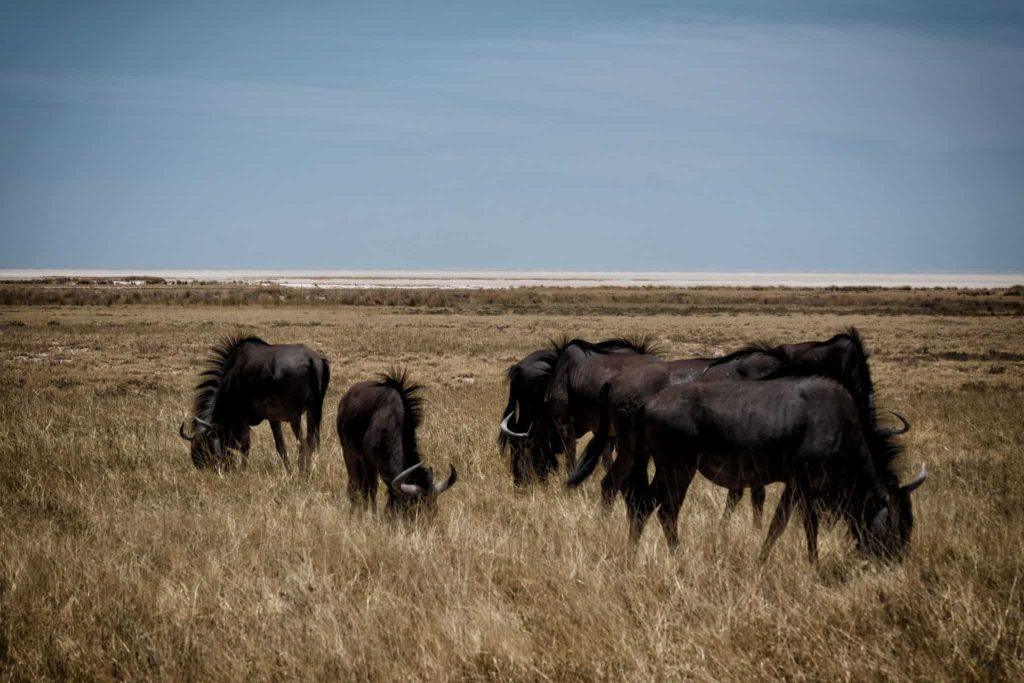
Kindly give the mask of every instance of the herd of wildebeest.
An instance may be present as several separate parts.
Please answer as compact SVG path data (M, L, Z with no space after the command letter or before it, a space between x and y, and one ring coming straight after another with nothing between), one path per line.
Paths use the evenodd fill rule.
M892 413L903 425L889 428L878 423L867 353L855 328L826 340L777 345L755 344L721 357L665 361L646 340L612 339L596 343L567 338L532 353L507 369L509 397L500 419L499 450L509 458L514 485L527 486L556 472L561 455L569 472L568 487L578 487L603 461L606 471L601 487L603 505L611 505L621 493L627 509L630 542L638 542L648 517L656 511L669 546L678 546L677 517L696 472L728 490L726 516L750 488L755 526L760 527L766 484L785 484L759 556L763 563L796 507L803 515L810 562L816 562L819 518L846 523L860 551L882 558L899 558L909 545L913 523L911 493L926 480L924 466L914 480L901 485L894 470L900 448L895 437L911 428L905 417ZM179 434L190 443L194 466L229 467L238 451L243 467L250 448L250 428L267 419L286 469L290 468L281 425L287 421L299 443L298 469L307 472L312 452L318 448L322 408L330 377L329 361L301 344L271 345L254 336L235 336L214 345L196 390L190 428L182 423ZM392 371L376 380L356 383L339 400L336 425L348 475L348 495L354 507L374 508L379 478L387 486L387 508L402 514L435 507L438 496L457 482L455 467L439 482L423 464L415 436L422 418L420 389L404 371ZM594 435L577 463L575 441L589 431Z

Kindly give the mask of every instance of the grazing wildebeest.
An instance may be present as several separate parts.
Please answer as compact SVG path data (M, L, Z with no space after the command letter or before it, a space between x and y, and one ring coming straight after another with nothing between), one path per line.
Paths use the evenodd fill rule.
M602 498L608 505L619 490L623 493L628 511L633 509L636 495L643 496L647 483L647 464L642 433L643 411L646 400L667 386L696 381L707 382L738 380L758 380L782 376L821 375L838 380L853 396L864 425L870 425L868 432L881 438L905 432L910 427L905 419L896 414L904 424L902 431L879 427L875 422L873 386L867 361L868 357L856 328L850 329L825 341L811 341L773 347L763 343L750 346L717 359L690 359L626 368L602 387L599 411L601 418L593 439L568 481L569 486L578 486L592 473L613 432L617 439L615 462L602 482ZM760 528L765 493L763 487L755 487L751 489L755 527ZM725 511L726 517L741 499L743 488L729 491Z
M437 497L457 481L457 472L452 465L448 479L435 483L432 470L423 466L416 440L416 430L421 421L421 387L409 380L406 371L393 371L376 381L365 381L353 385L340 400L338 408L337 429L348 474L348 494L353 506L361 502L364 509L374 507L379 476L388 487L387 507L391 510L402 511L434 507Z
M846 521L859 548L881 556L899 556L910 542L913 520L910 495L925 479L924 467L916 479L901 487L892 466L900 450L889 437L868 438L863 429L861 417L850 391L832 379L811 376L740 382L693 383L667 387L647 400L644 423L646 444L656 469L647 502L631 520L630 539L638 542L648 515L656 509L670 548L678 546L677 517L690 483L698 471L714 483L732 489L782 482L786 485L760 553L762 563L786 525L795 504L803 510L809 560L817 561L818 512L823 509Z
M565 453L569 469L575 464L576 439L597 426L598 418L596 397L604 378L630 360L640 357L644 363L656 359L654 346L646 340L609 339L595 344L581 339L554 341L550 349L536 351L508 369L509 397L503 416L499 437L500 447L511 451L513 479L517 484L527 483L533 475L542 480L557 466L557 455Z
M232 336L224 339L213 346L195 393L191 434L183 423L179 430L181 437L191 443L191 458L196 467L227 465L228 449L240 449L245 465L250 447L250 428L265 420L270 420L276 448L286 468L290 469L280 423L287 421L299 443L299 470L306 471L313 451L318 448L323 399L328 388L330 373L328 361L305 346L296 344L273 345L253 336ZM302 415L306 414L306 439L302 438Z
M498 438L500 452L509 454L513 483L521 487L535 478L542 481L557 468L557 456L562 450L544 400L558 352L553 348L536 350L509 368L506 373L509 387L509 398L504 410Z

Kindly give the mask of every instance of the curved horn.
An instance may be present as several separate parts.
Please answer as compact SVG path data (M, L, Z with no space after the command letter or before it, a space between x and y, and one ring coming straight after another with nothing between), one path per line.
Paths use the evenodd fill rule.
M203 427L210 430L213 426L213 424L209 422L198 417L193 417L194 422Z
M188 441L192 441L195 437L195 435L187 435L185 431L185 424L186 423L182 422L179 428L179 434L184 440Z
M525 438L529 436L529 431L525 432L526 433L515 432L509 429L508 424L509 420L512 418L513 414L511 411L502 421L500 425L501 431L507 436L514 438Z
M433 489L436 494L441 494L457 482L457 472L453 465L450 464L450 474L443 482L435 482L433 485Z
M900 487L900 491L908 494L914 491L922 484L923 484L927 476L926 468L924 464L922 464L919 474L912 480L906 484Z
M895 411L888 411L903 423L902 428L879 428L878 433L885 436L891 436L903 434L909 431L911 425L905 417Z
M405 483L412 474L418 469L422 467L422 463L418 463L399 473L389 484L391 490L397 494L404 495L418 495L423 491L418 485Z

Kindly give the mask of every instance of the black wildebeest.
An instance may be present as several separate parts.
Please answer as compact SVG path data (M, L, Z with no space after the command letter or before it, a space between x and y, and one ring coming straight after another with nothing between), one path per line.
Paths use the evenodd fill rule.
M647 457L644 452L643 413L646 400L665 387L690 382L712 382L736 380L761 380L781 376L822 375L840 382L852 395L865 428L871 438L884 438L905 432L910 426L905 419L896 414L903 423L903 429L884 428L876 425L874 391L867 355L857 329L851 328L825 341L813 341L775 346L756 344L716 359L693 359L629 368L612 378L602 390L600 426L568 482L570 486L578 486L592 473L611 433L616 435L618 442L615 462L602 483L602 497L608 504L620 490L630 511L637 495L643 496L647 483ZM760 527L765 489L755 486L751 491L755 526ZM730 513L743 495L741 489L730 490L724 515Z
M499 451L509 454L511 471L514 484L521 487L534 478L543 481L558 465L557 456L562 450L544 400L558 354L554 348L536 350L506 370L506 374L509 387L509 398L504 410L498 437Z
M818 512L823 509L846 521L859 548L881 556L899 556L910 542L913 520L910 494L925 480L925 469L910 483L900 487L893 466L899 450L889 437L867 437L858 408L847 388L825 377L790 377L752 382L692 383L665 388L646 401L644 426L648 451L657 469L645 503L631 520L630 539L637 542L649 514L656 509L670 548L678 545L677 518L689 485L698 471L714 483L732 489L782 482L786 485L759 556L763 563L784 528L795 505L802 506L810 561L817 560Z
M348 495L354 507L361 502L365 509L375 505L379 476L388 487L387 509L401 511L435 505L437 496L452 486L457 480L457 471L451 466L449 478L435 483L432 470L423 466L416 440L416 430L421 421L421 387L409 380L406 372L393 371L376 381L365 381L353 385L340 400L338 408L337 429L348 474Z
M509 397L503 416L499 438L500 448L511 450L513 479L518 484L526 483L534 474L541 480L557 467L557 454L565 453L569 469L575 465L576 438L597 427L599 415L597 411L597 395L605 379L629 362L651 362L656 360L656 350L648 340L611 339L595 343L582 340L564 338L551 344L551 348L534 352L508 369Z
M245 464L250 447L250 428L265 420L270 420L276 448L286 468L290 466L280 423L287 421L299 443L299 470L306 471L313 451L318 449L323 400L329 384L330 372L328 361L305 346L296 344L273 345L253 336L235 336L225 338L213 346L195 393L191 434L183 423L179 430L181 437L190 442L192 462L197 467L227 465L228 449L240 450ZM302 415L306 414L306 439L302 438Z

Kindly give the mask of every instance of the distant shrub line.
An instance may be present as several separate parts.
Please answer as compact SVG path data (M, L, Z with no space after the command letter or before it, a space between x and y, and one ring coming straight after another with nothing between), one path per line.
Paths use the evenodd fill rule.
M394 288L352 289L294 288L276 286L214 283L183 284L155 282L133 285L112 284L106 281L53 280L48 282L0 283L0 306L104 306L127 305L213 306L367 306L422 309L426 312L450 312L467 309L476 312L582 313L639 315L749 312L779 314L800 311L875 314L984 315L1024 315L1024 304L1013 289L926 289L863 287L796 288L774 287L729 288L713 287L694 289L642 287L634 288L589 288L543 287L507 289L398 289Z

